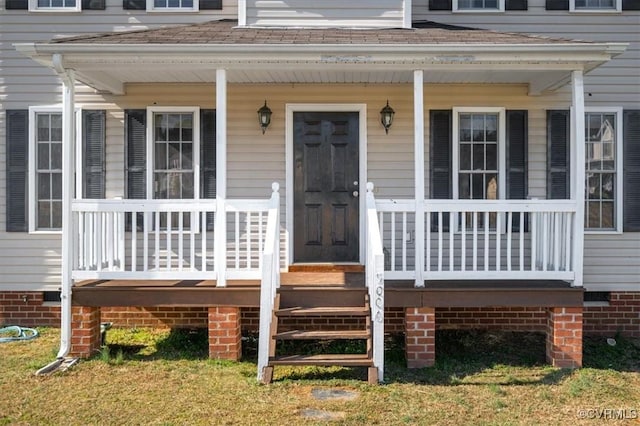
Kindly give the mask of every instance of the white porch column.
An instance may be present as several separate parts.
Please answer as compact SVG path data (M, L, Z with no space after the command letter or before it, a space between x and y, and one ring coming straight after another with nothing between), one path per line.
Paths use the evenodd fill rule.
M425 235L424 222L424 202L425 198L424 181L424 112L423 90L424 81L423 70L414 70L414 163L416 215L415 220L415 287L424 287L424 279L423 275L424 267L424 247L425 243L424 239Z
M571 198L576 202L576 213L574 225L573 267L575 275L573 286L583 286L584 229L585 187L585 125L584 121L585 117L583 75L582 70L576 70L572 72L571 84L572 92L572 114L571 121L572 125L571 134L571 150L574 154L571 157Z
M73 220L71 207L74 195L75 183L74 175L75 133L75 76L73 70L64 70L61 66L61 58L59 55L54 62L62 79L62 96L63 100L62 117L62 248L61 283L61 345L57 357L61 358L67 355L71 347L71 315L72 271L75 263L73 242L75 241Z
M215 250L215 260L217 275L217 286L222 287L226 287L226 240L227 236L226 223L226 213L225 209L226 205L227 153L227 82L225 69L216 69L216 193L217 209L216 214L214 242Z

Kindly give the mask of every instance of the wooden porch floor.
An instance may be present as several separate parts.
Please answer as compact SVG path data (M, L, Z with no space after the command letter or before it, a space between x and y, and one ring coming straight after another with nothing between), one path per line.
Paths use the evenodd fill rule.
M385 306L394 308L427 306L432 307L538 307L583 306L583 289L571 287L567 282L556 280L489 280L461 281L457 280L425 281L425 287L415 288L413 281L389 281L385 281ZM221 306L259 307L260 289L258 280L227 280L227 287L217 287L216 280L95 280L76 283L73 289L72 304L80 306ZM363 272L290 272L281 274L281 293L304 292L312 299L325 298L329 301L349 298L349 294L361 293L365 288Z

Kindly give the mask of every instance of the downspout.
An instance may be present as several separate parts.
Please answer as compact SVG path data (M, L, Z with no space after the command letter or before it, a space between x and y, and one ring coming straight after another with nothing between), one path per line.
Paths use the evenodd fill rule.
M72 290L72 280L71 276L73 264L73 253L72 238L73 224L71 206L74 188L74 153L75 137L74 114L74 98L75 78L73 69L64 69L61 54L53 54L52 58L53 68L62 80L63 96L63 111L62 116L63 122L62 137L63 147L62 170L62 259L61 274L61 313L60 346L56 360L36 372L37 375L53 372L60 367L71 350Z

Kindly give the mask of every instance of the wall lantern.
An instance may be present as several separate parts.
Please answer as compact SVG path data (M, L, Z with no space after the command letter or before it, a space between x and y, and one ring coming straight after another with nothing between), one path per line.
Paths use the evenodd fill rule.
M267 106L267 102L265 99L265 102L263 106L257 111L259 123L262 130L263 135L264 134L268 126L270 125L272 113L271 109Z
M380 116L381 122L385 130L386 134L388 134L390 128L393 122L395 111L389 105L389 101L387 100L386 106L383 107L380 112Z

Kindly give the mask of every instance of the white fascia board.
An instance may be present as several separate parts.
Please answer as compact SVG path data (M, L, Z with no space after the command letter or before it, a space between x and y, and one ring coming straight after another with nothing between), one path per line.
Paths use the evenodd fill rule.
M455 55L465 54L471 57L490 54L505 54L513 61L513 54L542 54L552 56L568 53L574 55L586 54L586 56L597 55L596 60L603 56L613 57L624 52L629 43L575 43L541 44L467 44L463 43L443 44L308 44L301 45L285 44L232 44L228 45L206 44L147 44L143 45L121 44L38 43L18 43L14 45L17 50L31 57L56 53L68 55L79 54L132 54L139 58L150 55L173 53L188 55L194 59L214 54L246 54L253 55L257 58L279 54L285 57L291 55L309 54L319 56L335 53L359 53L375 57L390 53L406 55L407 53L425 58L431 55L444 55L435 58L462 60Z

